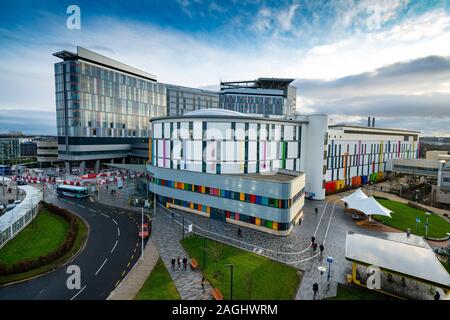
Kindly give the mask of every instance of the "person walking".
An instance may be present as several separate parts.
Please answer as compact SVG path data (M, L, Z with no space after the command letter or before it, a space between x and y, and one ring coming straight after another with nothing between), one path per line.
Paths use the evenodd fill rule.
M316 216L318 213L318 208L316 206L315 211Z
M315 236L313 236L315 235L311 236L311 244L314 244L315 242Z
M313 289L313 293L314 293L313 299L316 300L317 292L318 294L319 287L317 283L317 282L313 284L313 288L311 289Z
M175 259L176 258L172 257L171 262L171 267L172 271L175 271Z
M205 284L206 280L205 282L205 277L202 277L201 284L202 290L204 294L205 291Z
M322 243L319 247L320 252L320 256L322 256L324 250L324 246Z
M315 243L312 243L312 248L314 252L316 251L317 247L317 243L313 242Z
M241 237L242 235L241 229L239 228L238 227L237 233L238 237Z
M177 259L178 266L178 270L182 269L181 268L181 259L179 255Z
M185 256L182 261L183 263L183 268L185 272L187 269L187 257Z

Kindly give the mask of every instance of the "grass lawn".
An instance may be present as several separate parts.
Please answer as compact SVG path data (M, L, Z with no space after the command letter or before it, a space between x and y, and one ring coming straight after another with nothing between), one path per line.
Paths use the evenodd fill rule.
M135 298L135 300L181 300L180 296L161 258L159 258L154 268Z
M349 287L338 283L337 293L337 297L328 298L325 300L393 300L394 298L386 295L379 292L368 289L361 287Z
M6 244L0 251L0 261L7 265L11 265L21 260L36 258L44 255L57 248L64 240L68 233L69 225L67 221L46 209L42 209L34 221L23 230L13 239ZM81 219L77 217L78 229L78 233L71 251L64 256L50 264L23 273L4 276L0 276L0 284L22 280L44 273L57 267L66 261L78 252L86 240L88 230L86 225Z
M33 259L44 255L54 250L63 243L68 233L69 225L67 221L61 217L51 212L43 208L34 221L14 238L5 245L0 251L0 261L8 266L24 259Z
M408 228L410 228L412 233L421 236L425 236L425 227L426 218L425 211L413 208L405 204L399 202L383 199L377 199L378 202L385 207L393 211L391 218L380 216L373 216L376 220L384 223L385 225L404 231ZM434 238L441 238L446 237L448 232L450 232L450 223L439 216L432 213L429 217L429 223L428 236ZM416 217L419 217L421 221L416 231Z
M233 299L249 299L249 294L247 288L252 287L251 292L250 299L273 300L289 300L294 298L300 281L300 277L296 269L289 266L243 250L208 239L206 241L206 252L207 252L205 276L212 286L219 289L225 299L229 299L230 295L230 268L224 267L225 264L234 264ZM203 267L203 237L193 236L181 241L184 247L191 257L195 258L198 262L200 267Z

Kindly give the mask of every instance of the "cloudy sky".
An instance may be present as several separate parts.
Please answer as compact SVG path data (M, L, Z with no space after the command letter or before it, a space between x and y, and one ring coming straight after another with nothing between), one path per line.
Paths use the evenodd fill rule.
M328 112L332 123L366 124L367 116L376 116L378 126L420 130L426 135L450 136L450 0L360 0L283 0L273 1L251 0L174 0L80 1L47 1L1 0L0 6L0 131L21 130L27 133L55 134L55 113L53 64L59 60L51 54L61 50L74 50L80 45L158 76L158 81L194 87L216 88L220 81L245 80L261 77L293 77L298 90L298 112ZM67 7L75 3L81 8L81 30L70 30L66 27Z

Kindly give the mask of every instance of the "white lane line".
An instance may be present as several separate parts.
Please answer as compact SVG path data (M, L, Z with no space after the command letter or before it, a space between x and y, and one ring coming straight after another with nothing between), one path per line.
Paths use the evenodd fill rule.
M88 210L95 213L98 211L91 209Z
M86 285L82 287L77 293L78 294L76 294L69 300L74 300L86 287Z
M86 207L82 205L76 205L81 208L86 209Z
M334 212L335 208L336 202L340 200L336 200L333 205L332 210L328 224L324 238L323 245L325 245L328 233L330 227Z
M103 216L109 218L109 216L103 213L100 214Z
M118 236L120 236L120 228L118 226L117 230L118 232Z
M118 225L117 221L113 218L112 217L113 222L117 225Z
M95 274L97 277L97 275L108 260L108 259L107 257L96 272Z
M328 204L329 200L325 203L325 205L321 215L320 219L316 227L314 234L314 236L316 235L321 223L323 216Z
M118 243L118 241L117 239L113 247L110 252L111 253L114 251Z
M68 201L67 201L69 204L76 205L74 202Z

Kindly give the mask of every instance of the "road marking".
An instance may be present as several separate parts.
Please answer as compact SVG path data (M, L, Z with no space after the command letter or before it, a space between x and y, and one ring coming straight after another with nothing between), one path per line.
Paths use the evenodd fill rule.
M133 254L130 259L131 260L133 260L134 256L134 254Z
M127 270L124 270L121 275L121 277L123 277L126 271Z
M115 285L116 288L120 282L120 280L118 280Z
M117 225L118 225L117 221L113 218L112 217L113 222Z
M332 220L335 208L336 202L340 200L336 200L333 205L332 210L328 224L324 238L323 244L325 245L329 229L331 224L331 220Z
M325 205L321 215L320 219L317 225L315 230L314 235L315 236L319 228L324 214L328 204L329 200L325 203Z
M138 247L139 243L138 244L137 242L136 247Z
M127 267L128 269L131 263L130 261L127 265Z
M105 264L107 262L108 258L106 258L95 274L96 275L97 275Z
M103 213L100 214L103 216L109 218L109 216Z
M118 241L117 239L113 247L110 252L111 253L114 251L118 243Z
M88 210L95 213L98 211L91 209Z
M86 285L82 287L70 300L74 300L86 287Z
M135 253L137 249L136 247L133 252Z
M69 204L76 205L74 202L68 201L67 201Z
M86 209L86 207L82 205L76 205L81 208Z
M118 226L117 231L118 231L118 235L120 238L120 228Z

